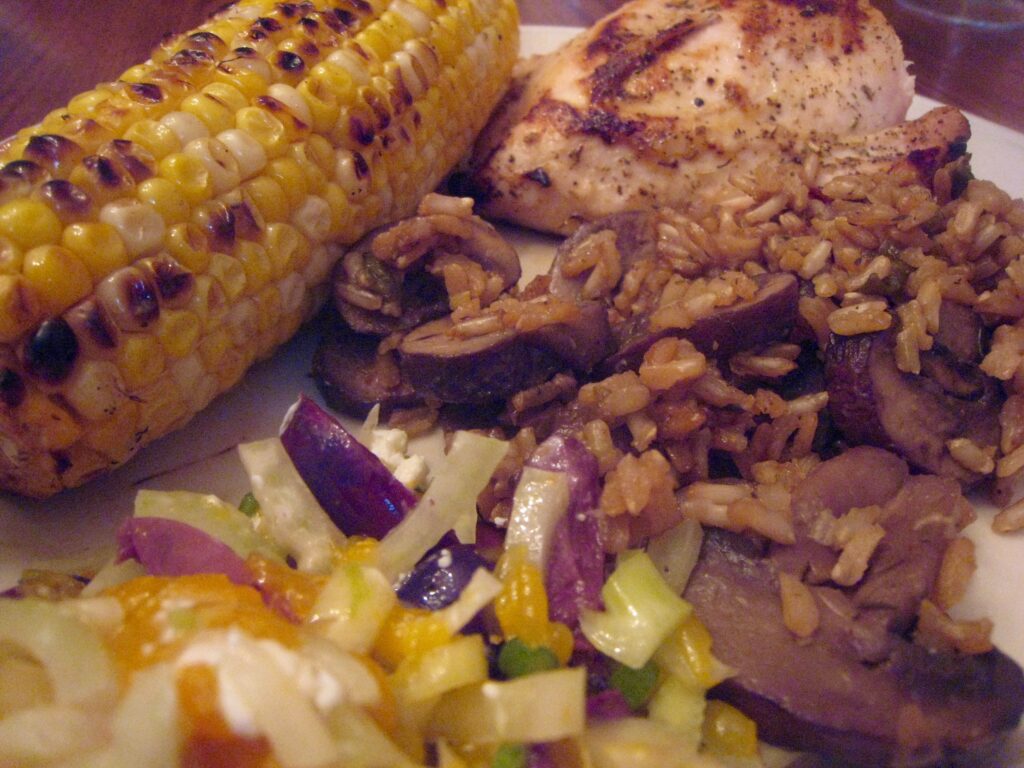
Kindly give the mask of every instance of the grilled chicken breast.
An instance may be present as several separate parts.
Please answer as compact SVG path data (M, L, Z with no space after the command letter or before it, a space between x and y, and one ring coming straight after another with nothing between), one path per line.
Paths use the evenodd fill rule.
M554 53L521 62L509 94L478 142L468 173L469 191L481 201L483 214L543 230L567 234L585 220L651 204L676 205L734 173L773 157L800 162L809 151L821 154L824 173L883 166L916 149L941 148L965 136L967 125L958 112L935 115L913 129L900 128L913 95L913 79L907 72L899 39L880 13L863 0L633 0Z

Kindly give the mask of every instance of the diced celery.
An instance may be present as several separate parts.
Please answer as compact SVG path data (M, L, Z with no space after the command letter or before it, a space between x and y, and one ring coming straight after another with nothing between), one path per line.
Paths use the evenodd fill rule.
M314 606L312 615L318 629L342 648L348 651L365 653L370 650L383 623L397 600L389 581L377 569L355 563L345 563L336 568L320 593Z
M698 749L701 741L706 701L703 689L693 686L673 675L667 675L649 702L648 711L650 719L672 725L694 750Z
M456 637L450 642L403 661L392 677L392 683L396 691L396 695L402 703L425 701L464 686L482 682L488 678L488 661L484 643L481 635L466 635Z
M436 474L435 479L417 505L382 540L378 550L378 562L385 574L393 580L408 572L445 533L456 528L461 519L476 520L476 500L509 448L506 442L461 430L455 435L444 465Z
M479 685L463 687L444 696L431 715L430 736L446 738L456 744L497 744L505 742L539 743L577 736L583 732L586 719L585 695L586 671L582 666L538 673L507 682L488 681Z
M644 666L662 643L691 612L693 608L668 586L647 554L632 550L621 557L615 570L602 588L602 598L605 605L605 611L584 610L581 615L580 626L585 636L599 651L624 664L637 669Z
M529 560L543 570L546 566L549 554L552 535L558 522L567 512L569 501L569 484L565 473L549 471L528 466L524 468L514 494L505 537L505 548L521 544L525 547Z

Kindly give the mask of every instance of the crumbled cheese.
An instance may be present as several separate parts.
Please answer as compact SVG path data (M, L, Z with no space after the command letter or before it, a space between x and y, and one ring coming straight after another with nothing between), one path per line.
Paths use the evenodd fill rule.
M428 474L428 467L424 457L417 455L407 456L408 444L408 435L401 429L375 428L370 431L369 448L391 471L399 482L412 490L420 490L425 486Z
M259 730L253 713L232 679L222 668L223 661L234 654L245 654L255 647L263 658L271 661L319 711L325 713L343 701L363 698L347 690L348 685L315 660L295 652L275 641L267 639L255 639L234 627L224 632L210 633L191 643L178 658L176 664L179 669L194 665L207 665L217 670L218 684L218 701L222 715L235 734L248 737L257 736ZM354 681L357 686L365 684L365 680Z

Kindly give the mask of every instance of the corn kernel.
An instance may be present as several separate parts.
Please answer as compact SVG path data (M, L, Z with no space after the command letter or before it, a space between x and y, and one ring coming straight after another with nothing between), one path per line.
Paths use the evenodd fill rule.
M213 194L213 181L207 167L198 157L182 152L175 152L162 159L159 165L159 175L177 185L181 192L189 203L194 205L209 199Z
M265 247L257 243L243 240L237 243L233 254L241 264L245 274L246 292L252 294L263 288L271 278L271 262Z
M228 300L229 304L233 304L237 298L243 294L246 288L247 279L245 270L241 262L236 258L220 252L215 252L210 255L210 263L207 272L219 282Z
M695 614L691 614L680 626L678 630L668 639L681 653L686 660L697 683L706 689L711 687L719 682L716 672L716 663L712 651L712 637L704 625Z
M324 134L331 130L337 119L340 108L336 94L330 91L324 80L308 77L296 88L306 102L311 112L313 135Z
M40 300L43 313L50 316L58 314L91 293L93 284L92 277L82 260L68 249L54 245L45 245L34 248L24 255L23 275Z
M66 110L68 114L79 116L90 116L98 105L109 98L110 94L108 91L97 88L74 96L68 103Z
M64 230L61 240L63 246L75 254L86 267L94 280L99 280L116 270L128 264L130 260L123 241L115 228L105 222L93 222L72 224Z
M169 228L165 238L165 245L167 249L174 258L193 273L202 274L208 269L210 257L206 235L199 226L191 223L179 223Z
M193 292L188 304L187 308L196 314L205 330L208 331L220 325L229 307L227 297L220 283L213 277L207 274L202 274L197 276Z
M282 121L265 109L253 106L239 110L235 116L235 126L250 136L263 146L268 158L280 156L287 150L289 143L289 136Z
M726 756L751 758L758 756L757 727L753 721L737 709L719 700L709 700L707 704L703 728L703 748L711 754Z
M190 206L188 201L177 185L164 178L158 177L153 177L141 183L137 190L137 196L139 200L151 206L161 217L166 225L170 226L187 220L190 212Z
M274 285L269 285L254 297L257 308L257 322L259 338L257 349L257 355L262 357L272 352L275 347L285 339L282 335L283 307L280 291Z
M182 425L193 414L186 400L169 377L163 376L135 395L140 404L139 419L153 434L164 434Z
M138 428L139 404L133 401L126 399L121 401L115 411L104 420L90 424L83 437L84 444L108 457L111 461L121 462L131 455L137 447L139 439Z
M33 199L19 198L0 206L0 236L7 238L25 251L37 246L58 242L63 227L59 218L46 204Z
M226 328L217 328L203 337L199 344L199 352L206 370L217 371L232 345L230 334Z
M212 135L234 126L235 110L230 109L226 104L204 92L189 95L181 101L180 109L199 118L204 124Z
M293 210L299 206L308 193L306 176L301 165L295 159L288 157L279 157L269 163L264 174L279 183L288 198L289 207Z
M271 270L272 278L276 280L292 273L301 272L309 262L311 249L309 241L293 226L287 223L276 222L268 225L264 235L264 240L271 263Z
M198 342L202 327L199 317L194 312L187 310L172 310L164 309L161 313L156 330L157 335L164 350L169 357L176 358L184 357L192 351Z
M23 255L22 250L7 238L0 237L0 274L20 274L23 261Z
M151 119L147 119L132 123L125 132L124 138L140 146L146 150L158 161L168 155L181 149L181 144L176 135L169 127Z
M5 274L0 276L0 343L10 343L15 341L32 328L43 317L42 304L35 290L22 275Z
M125 333L117 350L117 365L129 389L133 391L152 383L163 373L165 366L165 357L158 339L154 335L147 333Z
M289 218L291 210L289 205L288 198L280 184L273 179L261 175L248 181L243 184L243 194L248 196L253 202L266 222L280 222L285 221Z
M334 240L345 239L344 236L352 225L352 207L349 201L348 196L341 186L333 182L329 182L325 187L323 194L329 208L331 221L329 238Z
M251 69L233 66L229 63L222 62L217 68L214 82L227 84L237 90L248 98L254 98L265 92L268 82L256 72Z
M65 409L58 405L45 395L35 391L29 391L19 406L17 414L20 421L36 439L40 448L49 451L66 449L81 437L82 429L73 416Z

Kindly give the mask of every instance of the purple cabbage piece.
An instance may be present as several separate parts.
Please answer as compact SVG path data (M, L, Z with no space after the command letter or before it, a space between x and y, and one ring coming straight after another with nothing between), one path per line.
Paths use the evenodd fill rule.
M624 696L619 690L610 688L590 695L586 699L587 716L588 720L601 720L616 719L631 716L633 712Z
M399 482L381 461L355 438L335 419L312 400L303 396L296 405L281 434L281 441L299 473L325 511L346 535L364 535L379 539L389 532L417 502L416 495Z
M487 563L476 552L472 545L454 543L443 543L432 550L417 564L397 592L399 598L407 603L431 610L438 610L455 602L478 568L487 567Z
M196 527L179 521L157 517L133 517L125 520L117 532L118 562L130 559L137 559L149 574L157 576L177 576L214 573L226 575L235 584L248 585L253 583L253 578L244 560L224 543Z
M604 581L604 555L596 512L600 495L599 470L596 458L574 437L555 434L539 445L528 461L528 465L541 469L566 473L569 482L570 498L568 513L557 523L553 536L546 578L551 618L573 628L577 649L590 647L578 629L579 615L583 608L601 608L600 591Z

